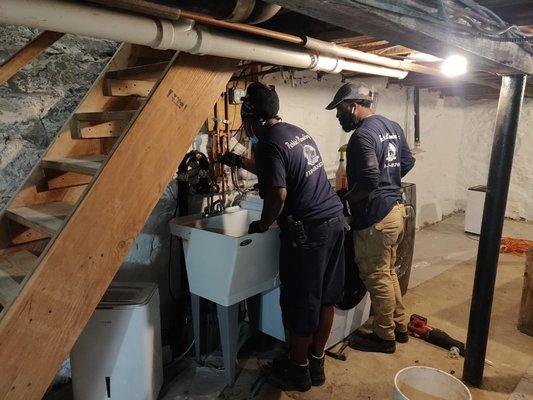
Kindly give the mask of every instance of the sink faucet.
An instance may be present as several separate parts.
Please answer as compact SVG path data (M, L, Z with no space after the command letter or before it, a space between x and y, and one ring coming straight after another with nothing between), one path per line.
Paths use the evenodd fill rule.
M224 213L225 209L225 208L220 199L205 207L203 213L203 217L206 218L213 215L218 215Z

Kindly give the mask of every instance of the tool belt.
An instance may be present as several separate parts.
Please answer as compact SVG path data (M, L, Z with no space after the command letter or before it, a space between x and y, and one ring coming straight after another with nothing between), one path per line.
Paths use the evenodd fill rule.
M287 226L292 243L293 247L296 247L305 244L309 235L310 230L325 224L331 224L339 222L343 224L345 231L351 230L349 226L346 222L343 216L337 216L330 218L319 220L314 221L304 222L292 216L287 216L287 222L288 222Z

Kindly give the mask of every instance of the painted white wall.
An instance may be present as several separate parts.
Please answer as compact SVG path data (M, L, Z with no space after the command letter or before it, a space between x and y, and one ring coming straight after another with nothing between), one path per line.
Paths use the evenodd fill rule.
M497 100L468 102L465 112L462 137L460 147L456 194L457 204L460 209L465 209L467 188L475 185L486 184L492 143L494 131L497 106ZM532 166L533 154L533 99L525 99L520 117L507 206L506 216L511 218L533 220L533 170Z
M420 129L421 143L415 154L417 161L414 169L407 176L405 180L416 183L417 187L417 226L422 226L440 221L442 217L457 210L456 199L456 178L458 174L458 156L460 148L464 115L462 101L456 98L440 98L437 94L420 90Z
M420 91L420 111L421 145L413 151L417 160L415 168L404 179L417 185L417 225L422 226L440 221L442 217L455 211L465 209L468 187L486 183L497 101L470 102L454 97L441 98L437 92ZM312 135L321 151L329 177L333 176L338 164L338 148L348 141L349 135L342 131L335 116L335 111L328 111L324 109L342 83L339 75L327 75L319 79L313 72L296 72L292 78L286 73L284 77L279 73L265 76L262 82L275 85L280 98L280 115L285 121L299 126ZM529 166L533 156L533 101L525 101L520 123L507 211L507 217L533 219L533 169ZM358 78L377 92L376 112L398 122L406 133L409 143L413 145L413 104L412 89L391 85L387 87L385 78Z

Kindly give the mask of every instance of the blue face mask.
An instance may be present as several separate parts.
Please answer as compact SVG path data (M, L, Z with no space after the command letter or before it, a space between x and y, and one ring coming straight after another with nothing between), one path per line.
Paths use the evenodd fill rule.
M251 140L252 144L256 145L259 141L258 137L255 135L254 135L250 137L250 142Z

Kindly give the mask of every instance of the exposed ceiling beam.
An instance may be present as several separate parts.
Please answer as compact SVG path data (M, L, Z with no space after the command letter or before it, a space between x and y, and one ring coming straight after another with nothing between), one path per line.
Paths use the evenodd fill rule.
M513 43L497 42L478 37L467 38L456 34L448 29L441 26L434 25L416 18L374 8L360 2L345 0L265 0L271 3L275 3L296 11L347 29L356 29L360 32L406 46L412 49L444 58L451 53L459 53L467 57L474 68L500 73L507 73L511 74L522 73L533 75L533 57L518 45Z
M412 51L412 50L404 46L396 45L397 46L392 46L384 49L372 51L370 52L383 56L392 57L396 56L405 55L409 55Z

